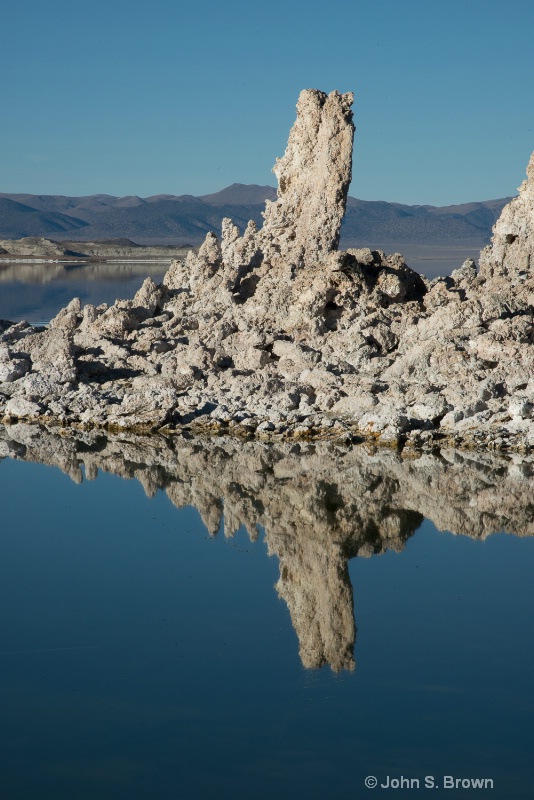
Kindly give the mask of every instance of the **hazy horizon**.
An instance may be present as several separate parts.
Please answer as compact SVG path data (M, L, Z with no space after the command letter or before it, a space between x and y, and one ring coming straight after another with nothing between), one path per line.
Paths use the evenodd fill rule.
M534 109L530 102L534 73L531 51L534 5L523 0L512 0L505 9L495 0L450 0L446 3L332 0L327 10L318 0L288 4L273 0L267 8L233 0L226 3L176 4L163 0L119 0L112 4L98 0L89 5L56 0L43 4L25 0L7 5L3 17L3 120L0 138L4 158L1 192L84 196L101 193L119 196L210 194L234 182L263 185L273 182L272 165L284 152L299 92L306 88L355 92L354 115L356 130L351 195L362 199L439 206L514 195L534 146Z
M119 200L136 199L147 201L162 198L178 198L188 196L205 201L207 197L218 194L235 186L244 187L256 187L260 188L269 187L276 191L276 184L262 184L234 182L207 193L195 193L194 191L186 193L174 193L158 192L148 195L133 193L124 195L111 192L94 192L87 194L76 192L69 194L46 191L36 192L13 190L15 191L0 191L0 197L7 196L48 197L60 197L82 199L86 198L107 197ZM385 200L382 196L367 198L355 195L350 189L348 197L350 199L367 202L383 202L396 205L446 207L491 202L506 199L510 199L518 194L517 190L509 195L482 198L478 197L460 201L455 201L439 204L423 202L419 203L410 203L400 199Z

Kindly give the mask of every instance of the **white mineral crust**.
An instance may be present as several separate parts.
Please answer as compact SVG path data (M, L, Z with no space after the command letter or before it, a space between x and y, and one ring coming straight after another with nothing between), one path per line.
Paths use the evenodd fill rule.
M261 437L369 437L384 443L426 448L446 444L524 449L534 448L534 155L519 195L506 206L495 226L492 244L481 253L480 272L470 259L449 277L428 282L408 267L401 255L366 249L337 251L351 172L353 131L350 94L302 91L286 151L274 168L279 184L277 201L267 203L261 230L251 221L242 235L230 219L223 222L221 239L211 232L197 252L173 263L159 287L148 277L134 299L96 307L73 300L44 331L23 323L0 323L0 414L6 419L41 419L82 426L120 429L205 428Z

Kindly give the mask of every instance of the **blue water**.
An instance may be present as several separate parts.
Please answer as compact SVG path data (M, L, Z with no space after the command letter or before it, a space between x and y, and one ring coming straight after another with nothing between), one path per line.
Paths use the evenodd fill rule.
M4 800L156 800L230 798L252 799L402 797L482 797L524 800L534 797L533 589L534 539L496 533L484 542L437 531L429 520L423 523L401 551L349 561L357 629L354 670L304 669L288 609L273 588L279 577L279 560L268 556L263 530L255 543L242 528L232 539L209 536L195 508L176 509L162 490L147 499L140 483L108 474L77 484L54 467L6 459L0 462L1 533L0 538L0 754L0 797ZM493 779L493 790L424 789L424 776L433 776L440 786L444 775ZM386 782L387 776L420 779L420 790L365 789L366 775Z
M148 275L160 283L169 265L158 263L90 264L4 264L0 263L0 320L5 319L13 321L26 320L33 324L47 323L75 297L79 297L83 304L90 303L96 306L102 303L113 304L117 298L131 299Z

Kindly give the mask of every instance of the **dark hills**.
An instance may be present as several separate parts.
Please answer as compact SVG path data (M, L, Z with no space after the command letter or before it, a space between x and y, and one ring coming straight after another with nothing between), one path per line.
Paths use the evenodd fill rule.
M276 190L269 186L234 184L218 192L200 197L160 195L145 198L130 196L121 198L108 195L73 197L52 195L0 194L0 239L16 239L28 236L38 236L75 241L127 238L141 244L199 244L211 229L219 234L222 219L229 216L242 230L250 218L261 226L265 199L275 200ZM442 207L406 205L381 201L365 201L350 197L348 201L347 210L342 230L342 246L366 244L373 247L386 247L389 242L436 245L466 244L479 248L490 240L492 226L509 198Z
M469 241L473 245L483 245L489 242L492 227L504 206L511 198L470 203L463 205L442 207L426 206L412 206L380 201L365 201L349 198L342 230L342 238L347 241L392 242L410 242L424 244L449 244Z
M235 183L230 186L223 189L216 193L200 196L203 201L212 205L222 205L226 204L243 205L253 205L258 204L263 205L266 199L274 201L277 196L276 188L269 186L247 185Z
M0 195L0 231L7 231L5 238L20 238L20 236L57 236L65 232L78 231L86 226L86 222L73 216L69 216L52 210L40 210L28 204L22 203L12 199L7 195ZM11 231L25 231L21 234L11 235Z

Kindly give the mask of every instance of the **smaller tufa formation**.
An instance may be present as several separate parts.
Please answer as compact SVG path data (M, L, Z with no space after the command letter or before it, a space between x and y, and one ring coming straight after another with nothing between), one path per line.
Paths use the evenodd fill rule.
M534 266L534 152L527 167L527 178L519 188L519 196L513 199L503 210L493 230L492 245L485 248L480 255L480 275L485 278L504 278L510 285L518 285L532 277L532 270Z

